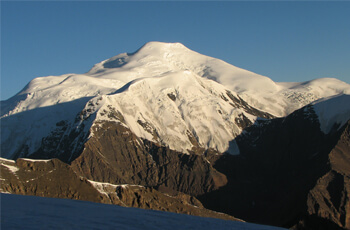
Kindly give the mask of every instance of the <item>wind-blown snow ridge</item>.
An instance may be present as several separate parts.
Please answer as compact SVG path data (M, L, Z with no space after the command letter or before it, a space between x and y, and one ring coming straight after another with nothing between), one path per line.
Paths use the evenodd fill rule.
M266 112L276 116L284 116L318 99L335 95L350 94L350 85L335 79L328 78L299 83L276 83L268 78L234 66L220 60L197 53L178 43L149 42L134 53L123 53L96 64L86 74L69 74L35 78L18 94L6 101L1 101L2 156L9 158L24 157L40 148L43 138L50 135L62 138L77 130L87 136L91 126L97 126L99 121L109 121L118 122L128 128L139 137L150 140L182 152L189 152L195 147L206 149L213 148L220 152L227 151L237 155L240 151L235 146L234 138L248 125L252 123Z

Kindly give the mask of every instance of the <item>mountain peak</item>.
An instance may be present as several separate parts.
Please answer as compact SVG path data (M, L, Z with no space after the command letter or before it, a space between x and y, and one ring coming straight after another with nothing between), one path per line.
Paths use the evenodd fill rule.
M264 93L277 90L276 85L271 79L249 71L234 66L219 59L204 55L196 52L179 43L148 42L135 52L131 53L123 53L103 61L95 65L87 74L93 77L106 77L125 81L124 73L128 72L127 77L128 82L136 79L143 78L157 77L166 73L171 73L189 71L200 77L212 80L225 86L230 90L240 93L247 91L258 92L263 90Z
M181 43L177 42L173 43L162 42L156 41L151 41L146 43L138 50L149 49L183 49L189 49L186 46Z
M181 43L168 43L155 41L151 41L146 43L136 51L131 53L122 53L101 62L94 65L92 69L87 74L94 74L104 72L108 70L120 68L129 63L132 68L136 66L140 66L146 64L146 66L152 65L152 63L157 63L157 67L162 66L169 67L169 62L173 62L168 58L172 57L181 56L185 54L193 53L189 56L191 56L193 60L193 55L198 56L204 56L197 53L189 49Z

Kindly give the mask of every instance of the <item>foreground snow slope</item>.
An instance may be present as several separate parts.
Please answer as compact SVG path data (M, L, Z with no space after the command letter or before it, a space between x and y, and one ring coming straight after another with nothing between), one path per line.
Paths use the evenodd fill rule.
M264 230L282 229L283 228L246 223L242 222L228 221L210 218L205 218L165 212L122 207L81 201L27 196L7 194L1 194L1 227L4 229L102 229L230 229L251 230L255 229Z
M59 139L75 130L88 136L91 126L98 126L99 121L110 120L122 123L138 136L161 144L182 152L189 152L193 147L212 148L220 152L226 151L236 155L240 153L233 143L229 150L229 144L244 128L261 116L270 116L260 111L264 111L275 116L284 116L305 105L318 99L335 95L350 94L350 85L335 79L317 79L312 81L299 83L275 83L271 79L231 65L221 60L199 54L178 43L149 42L134 53L124 53L98 63L86 74L70 74L35 78L18 94L6 101L1 101L2 156L7 158L26 157L40 148L43 138L55 134ZM110 116L111 113L119 116Z

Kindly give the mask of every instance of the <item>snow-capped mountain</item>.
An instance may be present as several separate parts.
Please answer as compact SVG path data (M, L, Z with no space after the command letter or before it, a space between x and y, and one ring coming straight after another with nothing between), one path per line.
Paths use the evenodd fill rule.
M298 83L277 83L266 77L238 68L218 59L199 54L178 43L149 42L135 52L120 54L97 64L84 74L70 74L37 78L33 80L18 94L6 101L1 101L1 157L17 161L1 159L2 192L82 199L99 202L108 202L128 206L193 213L200 212L213 217L212 211L192 207L202 202L205 207L253 222L300 229L324 227L335 228L349 228L349 198L340 194L349 194L350 169L350 85L335 79L327 78ZM44 159L58 158L46 162L19 158ZM171 193L182 194L173 198Z
M72 140L70 150L75 151L82 148L83 142L93 135L101 122L110 121L121 123L137 136L181 152L189 153L195 149L214 149L219 152L228 152L232 154L239 154L239 149L232 142L246 127L254 123L258 117L269 118L276 116L284 116L301 107L320 98L336 95L350 93L350 85L335 79L318 79L313 81L300 83L276 83L266 77L238 68L218 59L199 54L178 43L149 42L134 53L123 53L97 64L85 74L70 74L35 78L18 94L6 101L1 101L2 135L1 140L2 156L9 158L28 156L37 151L43 144L43 139L49 137L59 139L53 148L60 149L59 143L66 142L69 135Z

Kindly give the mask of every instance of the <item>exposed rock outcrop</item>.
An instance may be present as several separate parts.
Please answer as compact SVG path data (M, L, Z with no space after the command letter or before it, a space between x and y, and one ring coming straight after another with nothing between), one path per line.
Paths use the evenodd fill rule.
M15 162L10 160L0 159L1 169L1 184L0 191L3 193L40 196L44 197L63 198L82 200L102 203L119 205L127 207L133 207L173 212L199 216L241 221L241 220L225 214L211 211L204 208L202 204L194 197L165 188L166 193L160 192L153 188L136 185L118 185L91 181L79 176L73 171L69 165L57 159L47 160L41 160L19 159Z
M326 229L339 228L350 229L350 120L341 135L339 140L332 150L329 155L329 160L330 170L321 177L318 180L314 188L309 192L307 200L307 210L308 216L301 220L299 224L296 227L308 229L309 228Z
M1 160L1 191L16 194L60 198L87 200L95 202L100 202L104 200L96 189L85 179L76 175L69 165L66 164L57 159L37 161L22 159L18 159L16 162Z
M97 181L120 184L135 184L147 186L157 186L162 185L174 190L186 193L192 195L199 195L216 189L227 184L226 176L215 170L203 155L191 155L180 153L158 145L152 142L140 139L132 133L124 126L119 123L109 122L103 122L94 133L94 136L88 140L81 155L71 163L73 169L80 175L92 180Z

